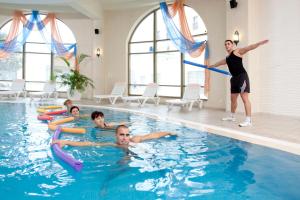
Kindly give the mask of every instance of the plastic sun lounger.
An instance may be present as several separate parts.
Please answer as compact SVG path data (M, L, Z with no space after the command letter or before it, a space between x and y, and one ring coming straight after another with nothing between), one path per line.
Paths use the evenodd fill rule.
M115 104L115 103L118 98L122 98L126 88L126 84L124 83L115 83L115 84L111 92L111 94L105 95L94 95L94 97L98 102L99 104L101 101L101 99L109 99L109 100L111 104Z
M148 84L142 96L138 96L122 97L124 103L132 102L133 101L137 101L142 108L148 100L153 100L156 105L158 105L160 100L159 97L155 96L157 93L158 88L158 84L154 83L149 83L151 84Z
M16 79L18 80L13 81L11 86L9 90L5 91L0 91L0 96L4 96L7 95L9 97L13 96L17 99L19 98L20 94L23 94L24 97L26 97L26 91L24 90L25 86L25 80L21 79Z
M201 86L198 84L188 84L186 88L182 99L176 99L168 100L166 101L168 105L168 110L171 110L173 105L177 105L184 106L188 105L189 107L189 111L191 111L194 104L194 103L198 103L199 104L199 108L202 108L203 106L203 101L204 100L200 99L200 94Z

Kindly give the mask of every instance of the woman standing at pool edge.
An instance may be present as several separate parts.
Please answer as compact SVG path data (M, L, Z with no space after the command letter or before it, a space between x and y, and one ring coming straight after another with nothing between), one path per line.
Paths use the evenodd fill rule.
M227 65L232 76L230 80L231 88L231 112L230 116L222 119L224 121L235 121L235 116L234 116L237 106L237 99L240 94L243 101L246 115L246 120L238 125L243 127L252 125L251 114L251 104L249 100L250 86L248 75L246 71L243 66L242 60L242 56L251 50L255 49L260 46L267 43L269 40L264 40L254 44L247 46L243 48L238 48L234 49L234 45L232 40L225 40L225 46L227 53L228 51L228 56L224 59L212 65L208 66L209 68L216 67L227 64Z

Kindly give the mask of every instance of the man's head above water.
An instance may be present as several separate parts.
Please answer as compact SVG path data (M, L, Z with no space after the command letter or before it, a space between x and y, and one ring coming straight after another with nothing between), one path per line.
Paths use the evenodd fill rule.
M118 125L115 132L116 136L116 143L120 145L128 145L130 141L130 137L129 128L127 126L123 125L119 125L119 127Z

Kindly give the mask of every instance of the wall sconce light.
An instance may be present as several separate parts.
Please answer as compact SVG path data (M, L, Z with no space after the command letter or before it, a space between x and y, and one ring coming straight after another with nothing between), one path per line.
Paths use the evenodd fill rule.
M239 42L239 32L236 30L234 33L233 38L233 42L237 45Z
M97 57L100 57L101 53L101 49L99 48L97 48L96 53Z

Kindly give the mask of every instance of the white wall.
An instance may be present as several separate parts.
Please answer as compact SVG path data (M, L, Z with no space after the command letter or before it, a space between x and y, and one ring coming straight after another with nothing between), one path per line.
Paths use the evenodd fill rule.
M104 66L102 62L102 57L98 58L96 55L96 48L103 48L103 36L102 32L103 26L103 22L98 20L84 19L71 19L62 17L61 19L73 32L75 36L77 42L78 48L78 53L83 53L91 56L85 60L80 66L80 72L93 80L95 88L93 90L90 86L84 93L82 97L88 99L92 99L94 94L100 94L104 93L104 86L103 82L105 76L104 71ZM94 32L95 27L96 28L100 29L100 34L96 35Z
M261 75L260 71L261 69L259 63L261 51L265 49L267 47L262 47L264 48L259 48L252 51L246 55L247 61L247 65L248 65L247 69L249 76L250 79L251 93L250 99L252 103L252 112L261 112ZM247 38L248 44L244 44L244 46L255 43L264 38L261 38L258 34L259 29L258 22L256 21L260 20L257 18L259 10L257 5L258 5L255 1L260 2L256 0L252 0L254 1L248 1L248 27Z
M105 37L104 46L104 54L105 76L105 92L109 94L115 82L127 82L128 77L127 62L127 46L129 33L139 17L143 16L150 8L143 8L145 9L138 8L140 9L135 9L111 11L105 11L104 14L104 39Z
M106 92L110 91L114 83L118 81L127 81L128 76L127 68L128 70L127 61L127 48L128 38L130 35L132 30L142 17L157 7L148 7L146 8L131 9L112 11L106 11L104 15L105 27L104 38L105 36L104 47L104 58L106 79L105 80L106 85L105 88ZM226 2L218 0L212 0L208 1L204 0L190 0L186 3L197 11L202 18L207 27L211 52L211 60L217 60L225 57L225 52L223 47L223 43L226 37L226 13L224 7ZM217 108L225 108L226 85L224 76L212 72L210 98L206 106Z
M1 28L4 24L5 23L12 18L13 12L9 11L4 11L6 10L1 9L0 18L0 26Z
M260 1L256 0L255 2L258 9L257 22L259 27L258 32L258 38L268 38L270 41L268 45L261 49L259 62L261 81L260 87L261 91L261 112L272 113L286 115L300 116L300 70L300 58L299 54L300 44L300 39L299 35L300 31L300 0L294 0L285 1L277 0L268 0Z
M73 32L75 36L77 42L78 54L83 53L89 55L93 55L92 42L93 34L93 25L91 20L87 19L74 19L76 20L68 19L61 19ZM80 66L80 71L81 73L86 75L91 78L92 78L92 73L93 69L92 64L92 58L87 58ZM86 97L90 97L90 89L85 92L83 96ZM86 31L81 31L84 30Z

